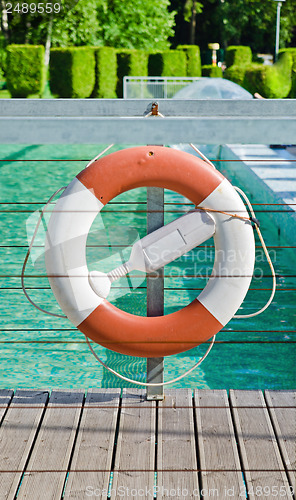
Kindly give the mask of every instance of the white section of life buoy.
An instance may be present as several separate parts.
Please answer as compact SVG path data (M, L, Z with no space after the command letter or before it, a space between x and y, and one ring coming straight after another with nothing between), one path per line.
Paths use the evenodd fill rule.
M93 310L104 301L93 291L89 283L86 259L86 241L93 221L104 205L76 177L68 186L56 204L50 219L46 236L45 251L45 260L48 277L53 292L60 306L71 322L76 326L86 319Z
M214 235L215 249L215 259L212 274L205 288L197 298L222 325L226 325L231 319L242 303L249 288L254 268L255 254L255 245L251 221L247 221L220 213L211 212L216 224L216 231ZM248 218L248 214L241 199L229 182L225 178L220 185L200 204L201 207L228 212L239 216Z

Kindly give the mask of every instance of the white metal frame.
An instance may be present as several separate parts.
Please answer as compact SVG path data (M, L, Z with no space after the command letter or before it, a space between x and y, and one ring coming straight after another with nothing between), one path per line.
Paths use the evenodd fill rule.
M164 144L197 142L201 144L294 144L296 136L296 99L270 100L259 99L246 100L159 100L159 110L166 117L160 120L143 119L143 115L152 100L104 99L58 99L54 100L36 99L0 99L0 143L11 144L15 143L28 144L59 144L63 143L90 144L121 143L132 144Z
M201 77L175 77L143 76L124 76L123 81L123 98L131 98L135 97L143 99L146 98L165 98L172 97L175 93L186 85L201 79ZM139 95L135 96L132 96L133 92L130 92L136 88ZM151 97L148 95L151 94Z

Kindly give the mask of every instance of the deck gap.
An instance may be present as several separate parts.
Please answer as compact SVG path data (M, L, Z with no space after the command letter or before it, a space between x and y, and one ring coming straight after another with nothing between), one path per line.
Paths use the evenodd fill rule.
M79 431L83 413L85 407L84 405L86 400L86 396L84 392L84 394L79 417L76 430L72 448L69 459L68 466L68 471L69 469L70 471L73 458L75 448ZM66 474L66 475L62 491L61 498L62 500L64 497L67 483L69 476L69 470Z
M16 490L16 495L15 493L14 500L16 500L17 499L20 488L29 462L36 442L46 411L48 407L48 403L50 398L50 391L41 391L43 392L47 392L47 399L45 404L44 405L41 417L40 418L39 423L36 430L32 444L25 463L23 469L18 486Z
M242 476L242 478L245 488L245 498L249 500L248 489L248 483L247 483L243 467L243 463L241 451L240 444L238 436L238 432L235 423L234 413L229 392L228 391L227 396L229 405L229 409L231 416L233 425L235 440L237 448L240 465L241 472Z
M285 470L288 483L291 489L292 494L292 498L295 500L296 496L296 491L295 493L294 488L290 480L288 469L286 465L286 463L278 437L277 430L273 419L272 412L275 409L271 406L269 406L265 393L265 391L263 391L263 396L268 413L269 417L276 440L277 445L283 465Z
M242 475L243 481L245 488L245 497L247 500L248 496L247 490L248 492L247 484L244 472L242 470Z
M158 474L157 470L158 466L157 458L158 448L158 439L159 427L158 423L159 409L159 401L156 400L156 404L155 417L156 418L155 425L155 451L154 468L155 472L154 477L154 483L155 489L154 494L154 498L156 498L157 484L158 478Z
M202 479L201 464L199 451L198 442L198 433L196 417L195 410L195 402L194 393L193 391L192 400L193 421L194 429L195 443L196 455L198 474L198 485L200 497L201 500L203 498L202 491Z
M68 473L67 471L66 476L62 492L61 497L61 499L63 499L65 494L66 485L68 480L69 475L69 471Z
M108 494L107 498L111 498L111 493L113 481L113 476L115 464L117 445L118 438L119 434L120 421L122 408L122 391L119 399L119 403L117 416L116 421L116 426L114 438L112 457L111 462L110 473L108 489Z
M6 409L5 409L1 419L0 420L0 428L2 424L4 419L5 419L7 412L11 404L11 402L14 396L15 392L14 389L12 393L12 394L8 403L7 402L7 406Z

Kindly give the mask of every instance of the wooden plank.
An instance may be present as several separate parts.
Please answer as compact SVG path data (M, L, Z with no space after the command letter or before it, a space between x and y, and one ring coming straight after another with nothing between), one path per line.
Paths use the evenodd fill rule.
M292 490L296 493L296 477L295 473L296 465L296 391L268 391L270 390L264 392L277 439L285 465ZM284 407L284 406L289 408L276 408L279 407Z
M114 448L116 426L120 397L121 389L104 389L93 389L88 391L77 438L73 458L71 464L71 470L83 470L86 472L70 472L66 485L64 498L83 498L94 495L97 498L107 498L113 450ZM98 469L102 469L102 472L91 472Z
M292 498L287 477L276 440L271 421L265 403L263 395L261 391L248 391L230 390L230 399L233 410L234 419L241 455L248 494L248 498L252 500L264 495L264 499L285 498L283 499Z
M84 394L84 390L66 390L53 390L30 459L24 475L18 495L18 500L29 499L36 498L36 493L43 500L53 500L61 498L66 476L66 472L59 472L60 470L65 471L68 467L79 420Z
M44 410L44 406L48 398L48 392L44 391L24 390L17 390L8 409L0 429L0 499L7 500L15 497L22 474L22 472L25 466Z
M192 394L190 389L178 389L165 391L165 400L159 403L158 418L157 457L157 467L158 471L157 478L157 498L199 498L199 494L197 465L194 424L192 402Z
M132 495L136 498L150 498L149 492L153 493L154 479L155 447L156 402L152 401L147 401L145 397L145 390L124 389L122 399L122 404L118 437L111 495L111 499Z
M13 395L13 391L11 390L4 389L0 389L0 424L1 422L3 417L11 400Z
M194 393L195 411L197 426L197 435L199 452L200 468L209 472L201 472L201 491L204 499L215 497L221 499L232 498L241 498L239 494L244 493L244 486L242 474L240 471L241 467L236 443L235 436L227 394L226 390L196 390ZM202 408L207 405L211 408Z

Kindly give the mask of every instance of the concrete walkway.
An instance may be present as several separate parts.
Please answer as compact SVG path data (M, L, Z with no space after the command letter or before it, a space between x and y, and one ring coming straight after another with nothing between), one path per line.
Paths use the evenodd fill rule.
M249 167L253 173L261 179L275 195L280 200L285 203L296 212L296 147L275 149L265 145L228 145L231 151Z

